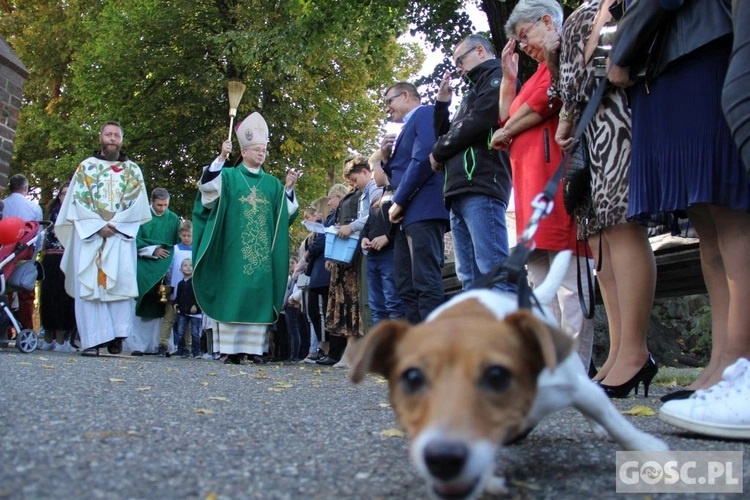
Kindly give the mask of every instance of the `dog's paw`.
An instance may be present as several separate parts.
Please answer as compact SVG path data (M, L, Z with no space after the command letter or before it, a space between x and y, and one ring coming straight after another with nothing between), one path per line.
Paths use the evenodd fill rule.
M504 477L496 476L493 475L489 478L485 487L486 492L492 495L500 495L507 494L509 491L506 485Z
M640 430L640 435L631 441L630 445L628 448L633 451L669 451L670 449L666 442L661 439Z
M610 439L610 436L607 430L600 424L594 420L590 418L586 417L587 422L588 421L591 431L600 439Z

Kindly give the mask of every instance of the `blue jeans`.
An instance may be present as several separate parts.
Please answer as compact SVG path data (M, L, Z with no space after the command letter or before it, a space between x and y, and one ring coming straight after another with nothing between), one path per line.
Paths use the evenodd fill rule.
M391 249L383 252L370 252L367 256L367 272L368 302L371 312L373 326L383 319L404 318L404 309L400 298L397 292L394 280L394 251Z
M191 354L194 356L201 354L200 341L202 320L198 317L194 317L184 314L178 313L176 325L177 331L175 339L175 344L178 348L179 351L183 352L185 347L184 342L184 338L187 326L190 325L191 335Z
M508 238L505 214L507 206L503 201L484 195L462 195L450 200L450 220L456 265L456 273L464 290L469 289L478 278L489 273L509 256ZM492 287L501 290L515 291L515 286L505 283L500 283Z

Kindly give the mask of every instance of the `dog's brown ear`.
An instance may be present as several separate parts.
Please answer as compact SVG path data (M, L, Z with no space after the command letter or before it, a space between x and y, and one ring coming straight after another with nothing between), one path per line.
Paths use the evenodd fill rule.
M394 360L393 356L396 346L411 326L408 322L400 320L382 320L371 331L364 336L363 340L357 343L351 373L351 380L355 383L359 383L367 373L372 372L387 377Z
M542 355L544 366L552 370L563 360L569 355L573 348L574 344L574 339L566 335L561 331L546 324L536 317L531 311L525 310L521 310L506 316L505 321L512 325L527 338L534 339Z

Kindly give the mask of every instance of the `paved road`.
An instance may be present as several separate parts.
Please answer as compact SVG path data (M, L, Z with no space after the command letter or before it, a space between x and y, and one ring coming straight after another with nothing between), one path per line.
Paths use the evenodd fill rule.
M351 385L344 370L305 364L282 364L230 366L211 361L119 356L84 358L76 354L42 353L23 354L13 349L0 349L0 420L4 430L0 445L0 498L27 499L119 499L142 498L239 499L426 498L426 491L408 461L405 437L389 437L396 424L388 404L385 383L373 377L358 386ZM545 421L523 442L500 451L498 459L509 478L512 498L614 498L616 445L594 437L581 416L566 410ZM745 491L750 491L750 455L747 443L709 440L678 432L654 417L633 417L639 427L653 431L677 450L744 450L743 482ZM658 397L665 389L652 387L653 397L616 401L622 411L641 403L658 409Z

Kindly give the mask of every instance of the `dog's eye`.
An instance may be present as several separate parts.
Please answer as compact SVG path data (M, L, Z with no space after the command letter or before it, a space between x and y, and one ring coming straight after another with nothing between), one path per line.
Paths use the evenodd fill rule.
M486 368L481 377L480 381L480 385L484 388L497 392L504 391L509 387L511 379L511 372L505 367L497 365L493 365Z
M422 389L426 385L426 380L422 371L417 368L410 368L403 372L401 379L401 384L406 393L415 393Z

